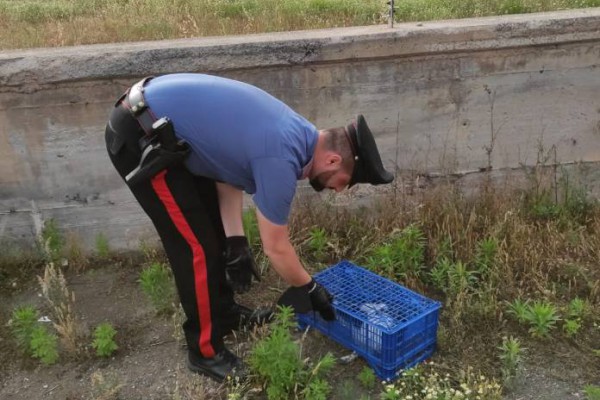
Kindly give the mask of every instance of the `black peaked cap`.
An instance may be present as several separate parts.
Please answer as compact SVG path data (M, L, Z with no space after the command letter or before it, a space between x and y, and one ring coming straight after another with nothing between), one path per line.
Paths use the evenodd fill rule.
M391 183L394 178L393 174L386 170L383 166L381 158L373 135L369 128L363 115L358 115L355 122L347 126L347 130L355 158L355 162L353 171L349 186L350 187L358 183L367 183L375 185Z

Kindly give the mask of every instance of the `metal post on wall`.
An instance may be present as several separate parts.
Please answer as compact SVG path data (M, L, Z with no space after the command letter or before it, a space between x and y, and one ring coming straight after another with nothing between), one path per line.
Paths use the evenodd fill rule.
M394 0L389 0L388 3L389 7L388 26L389 28L393 28L394 20L394 11L395 9L394 4Z

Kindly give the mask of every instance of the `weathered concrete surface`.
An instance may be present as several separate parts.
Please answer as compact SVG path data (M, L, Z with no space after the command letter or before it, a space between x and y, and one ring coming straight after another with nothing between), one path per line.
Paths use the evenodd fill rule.
M88 245L100 231L109 236L113 247L137 247L140 236L154 236L147 220L111 166L103 148L104 122L115 98L134 80L145 75L185 71L214 73L250 82L276 95L321 127L345 124L354 113L363 112L376 133L386 166L429 173L465 172L488 168L509 169L531 164L551 153L546 162L567 163L583 161L592 169L600 159L600 9L450 21L401 24L392 29L382 26L227 37L0 52L0 187L0 238L30 238L43 218L56 218L62 227L80 234Z

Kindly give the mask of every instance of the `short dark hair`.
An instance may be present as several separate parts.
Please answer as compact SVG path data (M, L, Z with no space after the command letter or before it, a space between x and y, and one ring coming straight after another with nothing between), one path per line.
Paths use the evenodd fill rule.
M349 173L352 173L354 162L354 154L349 139L348 133L346 132L346 128L342 127L337 127L324 130L325 138L325 146L327 150L334 151L342 157L342 168Z

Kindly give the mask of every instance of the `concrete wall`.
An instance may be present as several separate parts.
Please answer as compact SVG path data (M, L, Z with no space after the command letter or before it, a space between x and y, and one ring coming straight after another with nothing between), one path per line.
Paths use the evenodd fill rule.
M250 82L279 97L321 127L344 125L356 112L364 113L376 134L386 167L415 170L428 174L477 171L491 166L495 171L535 164L541 149L552 152L552 163L587 162L593 169L600 160L600 8L575 11L399 25L391 29L379 26L232 37L102 45L0 52L0 238L30 240L45 218L55 218L62 228L76 233L89 246L100 231L110 238L111 246L137 248L141 237L154 237L148 221L110 164L103 146L104 122L115 98L132 82L145 75L184 71L213 73Z

